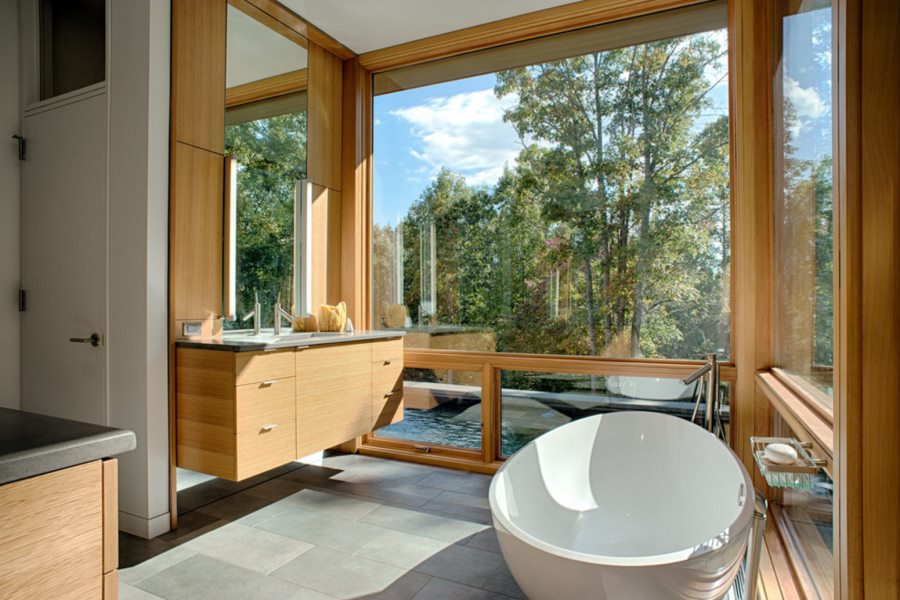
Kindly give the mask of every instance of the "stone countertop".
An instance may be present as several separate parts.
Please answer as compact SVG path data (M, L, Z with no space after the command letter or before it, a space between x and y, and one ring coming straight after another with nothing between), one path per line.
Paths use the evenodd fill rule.
M0 485L131 451L137 446L134 432L0 407Z
M226 334L221 338L186 338L175 341L177 347L217 350L235 352L263 351L284 348L308 347L318 345L336 344L403 337L406 332L385 330L383 331L359 331L346 333L330 332L303 333L289 332L276 336L272 334L262 334L257 336L240 333Z

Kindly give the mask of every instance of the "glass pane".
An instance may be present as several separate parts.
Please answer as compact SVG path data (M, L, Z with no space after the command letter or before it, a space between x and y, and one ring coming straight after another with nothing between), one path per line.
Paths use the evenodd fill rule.
M376 431L376 436L399 439L429 445L447 446L475 450L481 449L482 418L481 413L481 372L446 369L427 369L405 368L404 373L404 420Z
M105 80L106 60L106 0L40 0L40 96L42 100L70 92Z
M610 49L382 95L375 97L373 248L373 326L407 330L407 347L617 357L698 358L711 351L726 359L730 345L730 237L727 60L724 28Z
M559 426L589 416L624 410L639 410L659 412L690 420L694 416L696 383L686 386L676 379L628 376L599 376L521 371L501 371L501 455L509 456L533 439ZM723 383L721 419L726 431L729 420L728 400L730 386ZM705 403L701 403L697 411L695 422L700 423L705 410Z
M833 482L824 471L820 470L817 477L816 486L813 491L786 489L773 490L773 496L781 507L787 519L788 530L787 532L803 551L795 554L808 573L809 579L817 589L821 598L834 598L834 555ZM773 419L773 434L780 437L796 437L791 429L776 413Z
M833 391L833 299L834 295L832 153L832 13L830 1L807 0L800 2L783 2L781 70L776 84L777 94L775 105L781 117L775 121L781 130L778 140L777 154L782 166L777 170L775 246L778 283L776 340L777 364L810 384L817 397L830 408Z
M270 102L259 102L256 107L243 106L228 111L225 132L225 153L237 158L237 239L236 308L238 318L254 309L254 295L258 292L263 314L257 316L262 327L273 327L273 306L280 293L282 306L290 307L293 302L294 250L294 216L297 182L306 178L306 130L307 118L305 92ZM225 329L244 329L247 325L240 321L224 321ZM272 115L274 105L282 113ZM234 115L248 119L242 121Z

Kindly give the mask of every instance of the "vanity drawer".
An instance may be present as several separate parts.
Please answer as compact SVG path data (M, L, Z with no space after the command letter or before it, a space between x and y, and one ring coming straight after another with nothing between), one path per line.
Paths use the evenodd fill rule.
M237 386L235 390L235 403L236 407L235 422L235 431L239 433L245 431L259 428L264 425L289 421L294 422L296 406L295 399L295 377L289 377L280 379L274 379Z
M296 430L293 418L289 420L267 424L266 428L258 427L240 432L236 435L236 475L235 480L241 480L288 463L295 459L296 441Z
M244 352L235 354L235 386L290 377L294 376L294 362L293 349L279 351L261 352Z
M386 361L394 361L401 362L403 357L403 341L401 337L397 339L372 342L372 363L382 363Z
M373 383L373 395L372 399L373 413L373 430L378 429L402 420L404 408L403 395L403 364L401 359L389 359L373 365L372 379Z

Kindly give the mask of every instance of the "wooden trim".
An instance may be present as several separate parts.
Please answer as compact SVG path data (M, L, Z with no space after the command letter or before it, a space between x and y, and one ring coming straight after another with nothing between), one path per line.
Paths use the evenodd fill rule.
M117 569L119 560L118 541L118 464L116 459L107 459L102 462L103 494L103 572L108 573Z
M832 425L834 421L833 413L830 409L829 405L833 400L801 377L790 373L780 368L774 367L770 370L777 378L824 420Z
M118 600L119 596L119 582L118 571L111 571L103 575L103 600Z
M254 2L246 0L228 0L228 4L239 10L243 13L291 41L304 48L308 47L308 38L302 33L278 19L269 11L257 6Z
M775 409L801 441L812 442L814 453L819 458L825 458L828 462L825 468L830 474L834 473L832 463L834 455L834 437L831 425L821 418L818 413L812 410L803 399L796 395L783 383L770 372L757 373L756 380L760 389Z
M650 376L655 377L683 378L704 364L703 361L635 359L628 358L614 359L587 356L543 355L419 349L406 347L404 354L405 364L418 366L424 368L450 368L478 370L486 363L497 369L522 371L527 370L581 374ZM725 382L734 383L736 372L732 364L722 363L719 379Z
M697 4L704 0L583 0L568 4L463 29L361 54L359 60L362 67L372 72L384 71L498 46L600 24Z
M238 3L245 5L251 5L266 15L306 39L330 52L342 60L348 60L356 57L356 53L351 50L280 3L274 0L228 0L238 8Z
M781 533L778 527L768 523L764 534L766 553L771 565L771 573L767 573L766 588L767 592L771 588L777 588L785 600L806 600L806 596L801 593L793 567L793 562L788 556ZM771 579L774 574L774 581Z
M307 89L308 81L308 69L304 68L251 82L226 89L225 100L226 109L241 105L300 91Z
M480 458L460 458L439 454L430 453L426 454L413 451L387 447L380 444L376 445L370 441L362 445L359 449L360 454L442 467L487 474L494 474L503 463L499 461L485 464ZM383 442L383 438L377 441Z
M861 338L863 334L862 301L863 279L861 239L862 235L860 120L861 107L862 1L836 0L834 12L833 37L834 42L833 57L835 105L833 110L835 155L833 188L835 193L834 228L837 280L834 309L835 321L834 422L837 454L835 458L835 526L836 590L840 598L859 600L864 599L863 526L863 478L861 469L863 448L862 369Z

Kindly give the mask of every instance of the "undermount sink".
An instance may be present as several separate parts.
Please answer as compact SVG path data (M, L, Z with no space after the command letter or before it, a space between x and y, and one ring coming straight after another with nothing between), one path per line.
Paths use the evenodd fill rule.
M264 330L258 335L254 335L245 331L237 331L225 332L224 337L236 340L251 342L259 342L268 344L272 344L282 342L288 343L293 341L297 341L318 338L349 336L349 332L289 332L277 335L271 330Z

